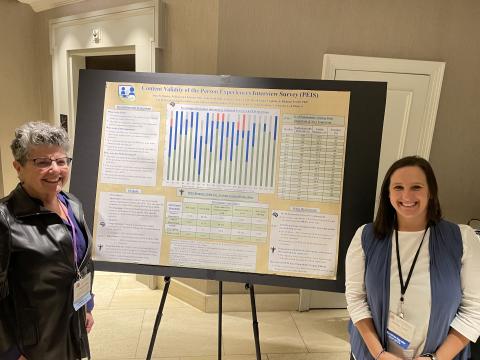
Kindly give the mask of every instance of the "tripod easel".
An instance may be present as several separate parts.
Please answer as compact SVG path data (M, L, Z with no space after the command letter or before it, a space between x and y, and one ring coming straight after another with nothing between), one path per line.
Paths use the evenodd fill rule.
M151 360L152 355L157 334L161 319L163 315L163 311L171 279L168 275L163 278L165 283L159 307L153 328L152 335L146 359ZM256 355L256 360L261 360L260 344L259 339L259 330L256 311L256 307L254 289L254 285L250 283L245 284L245 288L249 289L252 315L252 323L255 343ZM218 309L218 360L221 360L222 356L222 314L223 282L219 280L218 298L219 296Z

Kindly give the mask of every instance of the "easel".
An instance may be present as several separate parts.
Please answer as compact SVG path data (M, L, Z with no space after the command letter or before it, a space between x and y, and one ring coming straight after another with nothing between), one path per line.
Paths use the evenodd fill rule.
M163 314L163 310L166 300L166 298L170 284L171 278L165 275L164 280L165 283L161 300L153 328L152 335L146 359L151 360L159 325ZM255 343L256 355L256 360L261 360L261 356L259 338L259 331L256 311L256 307L254 291L254 285L250 283L245 284L245 288L249 289L252 315L252 323ZM218 298L219 296L218 309L218 360L222 360L222 308L223 286L223 282L219 280Z

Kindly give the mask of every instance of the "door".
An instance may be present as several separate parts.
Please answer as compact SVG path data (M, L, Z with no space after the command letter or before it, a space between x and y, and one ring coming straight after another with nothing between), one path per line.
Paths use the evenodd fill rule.
M375 58L352 56L325 54L323 64L322 79L366 81L383 81L388 83L386 106L383 129L377 185L376 199L378 199L379 190L384 176L388 168L395 160L408 155L418 155L428 159L430 151L443 76L445 63L397 59ZM300 299L299 310L303 311L312 308L339 308L346 307L344 294L320 291L300 290ZM368 136L368 125L365 129L365 136Z

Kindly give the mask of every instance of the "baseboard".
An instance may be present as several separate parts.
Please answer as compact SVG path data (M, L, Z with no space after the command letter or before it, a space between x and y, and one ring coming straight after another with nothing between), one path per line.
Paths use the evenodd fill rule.
M136 277L136 281L137 281L147 286L149 289L154 290L158 288L158 281L157 276L149 275L137 274Z
M172 278L169 289L169 293L179 299L202 311L209 313L214 313L218 311L218 294L206 294L177 280ZM299 302L299 293L277 293L273 294L267 293L255 294L256 311L291 311L298 310ZM222 308L223 312L247 312L251 311L250 293L246 291L244 294L223 294L222 299ZM163 283L158 282L159 287L163 287Z

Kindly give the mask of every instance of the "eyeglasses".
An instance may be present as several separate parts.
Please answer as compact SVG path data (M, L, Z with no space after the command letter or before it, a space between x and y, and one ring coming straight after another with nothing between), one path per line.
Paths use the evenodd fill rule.
M55 162L58 167L67 167L71 164L72 160L72 158L68 157L62 157L60 158L55 159L47 158L43 158L27 159L31 161L32 161L34 165L38 168L44 169L46 168L50 168L52 164L52 162Z

